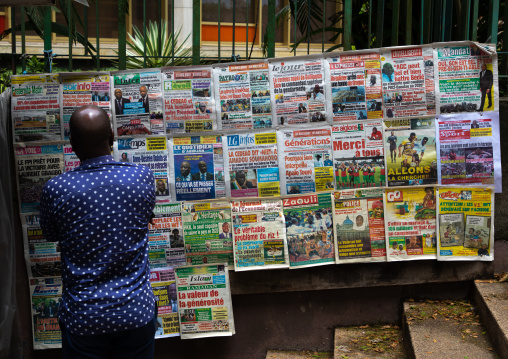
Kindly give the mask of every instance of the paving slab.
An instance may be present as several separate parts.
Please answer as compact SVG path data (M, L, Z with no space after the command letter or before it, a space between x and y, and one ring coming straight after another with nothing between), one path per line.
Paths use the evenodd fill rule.
M266 359L333 359L333 353L324 352L308 351L291 351L273 350L269 350L266 355Z
M407 338L409 352L408 355L417 359L445 358L450 359L481 359L500 358L495 352L484 327L480 323L479 317L471 303L466 301L433 301L429 300L422 302L404 302L404 331Z
M342 327L336 328L335 333L334 358L337 359L396 359L403 359L407 358L402 341L403 340L401 327L391 325L384 325L374 326L366 325L355 327Z

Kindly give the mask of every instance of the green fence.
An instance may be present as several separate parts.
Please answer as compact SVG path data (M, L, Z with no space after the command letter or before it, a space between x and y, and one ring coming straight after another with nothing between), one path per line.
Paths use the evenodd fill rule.
M218 28L217 56L201 57L201 0L193 0L192 33L192 50L188 57L194 65L204 61L217 62L249 59L248 15L243 19L236 17L235 5L242 4L248 9L252 2L267 3L267 21L263 31L266 35L263 42L264 57L274 57L276 48L275 33L284 30L277 27L276 14L277 6L288 5L287 17L295 30L287 47L299 42L298 54L309 53L312 44L316 45L316 39L321 38L321 51L327 51L342 48L346 50L388 46L424 44L434 42L461 40L496 43L500 56L500 77L508 77L508 36L504 29L504 19L508 17L508 8L504 1L492 0L301 0L216 0ZM92 11L95 15L96 38L89 39L87 25L80 29L75 23L73 13L76 7L83 6L70 0L60 0L60 7L62 2L73 5L60 9L67 14L67 28L75 28L95 47L95 51L85 51L85 56L93 60L97 70L101 67L101 59L118 59L118 69L125 69L127 61L126 16L128 9L128 0L118 0L118 56L100 56L101 40L99 25L101 18L100 1L96 0L83 10L83 23L88 24L88 16ZM21 12L21 23L16 25L16 16L11 16L12 37L21 40L21 50L17 51L16 42L12 40L12 63L14 74L19 60L24 71L26 67L26 57L34 54L25 54L26 42L25 7L11 8L12 13ZM232 11L233 41L226 52L221 46L221 12ZM50 71L51 49L51 14L48 7L44 13L43 37L46 71ZM143 34L146 34L147 23L146 14L147 7L158 7L158 22L163 24L162 0L143 0ZM170 33L175 34L175 0L169 0L167 18L170 22ZM73 41L69 36L68 63L68 70L73 72ZM235 39L236 26L247 27L246 39ZM241 56L238 49L237 42L245 42L245 57ZM175 59L174 49L169 56L157 56ZM145 65L148 57L146 50L142 57ZM329 11L331 2L338 11ZM331 45L328 40L332 35L336 39Z

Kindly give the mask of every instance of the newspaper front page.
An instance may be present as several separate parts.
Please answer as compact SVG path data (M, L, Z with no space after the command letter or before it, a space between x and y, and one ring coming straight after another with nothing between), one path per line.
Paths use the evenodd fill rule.
M401 186L434 185L438 183L435 122L434 118L423 118L417 119L386 120L383 122L385 154L387 169L387 179L388 187Z
M166 68L162 70L164 105L164 116L166 123L166 133L184 133L217 130L216 112L215 103L213 95L212 72L212 66L199 67L195 66L186 68Z
M438 223L439 227L438 260L443 261L473 260L482 261L494 261L494 222L493 218L494 204L493 188L489 187L480 188L462 187L439 187L438 192L438 206L439 210Z
M235 63L214 67L214 83L217 102L216 109L221 130L237 130L272 128L272 111L270 97L270 83L269 78L268 63L264 61L259 62Z
M431 259L437 259L436 248L437 234L436 221L436 192L434 187L421 187L419 188L404 188L387 190L385 194L386 201L385 206L386 211L385 218L385 227L387 240L386 245L388 261Z
M333 230L333 218L331 198L331 193L314 194L288 197L283 200L284 213L286 224L286 234L289 256L289 261L290 269L301 268L331 264L335 263L335 256Z
M178 336L180 335L178 313L178 304L174 269L170 267L166 268L152 269L150 272L150 282L156 301L156 305L158 310L157 319L157 327L155 335L155 339Z
M390 49L382 50L381 54L382 66L383 102L384 118L392 118L430 116L436 114L436 108L434 74L434 65L433 50L431 46L425 46L421 47L401 47Z
M386 179L383 153L384 154L382 130L382 121L372 121L374 122L339 124L332 126L332 135L335 183L336 190L373 187L382 187L386 185Z
M224 136L227 153L225 159L227 168L229 173L226 178L227 197L268 197L280 195L280 187L277 148L277 136L275 132L267 133L248 133Z
M438 165L440 169L440 184L445 185L460 185L464 186L473 185L495 185L496 192L502 192L502 178L500 154L500 145L499 112L487 112L482 114L476 113L441 115L437 118L438 134Z
M235 332L234 322L227 264L217 264L215 265L209 265L186 267L180 267L175 270L178 299L179 315L181 335L181 339L188 339L209 337L232 336Z
M146 70L133 70L112 72L113 86L111 96L113 101L112 106L114 109L116 133L118 137L124 136L141 135L164 135L165 131L163 117L163 104L162 93L161 74L158 69L148 69Z
M58 140L62 140L60 110L60 91L59 78L58 74L36 74L32 75L14 75L11 79L11 85L12 91L11 104L14 142L45 141Z
M71 145L69 144L65 144L64 146L63 144L64 156L64 172L67 172L81 165L81 163L79 159L75 153L74 153Z
M284 268L288 268L288 254L285 234L284 217L281 200L253 200L251 201L235 201L231 202L231 207L233 220L235 271L267 269Z
M331 133L330 127L305 130L296 130L292 131L286 130L278 131L278 141L281 148L279 159L280 178L282 195L291 194L295 194L333 190L333 185L334 181L333 174L332 148Z
M231 217L231 209L230 202L183 202L182 207L183 225L186 259L186 263L190 265L220 263L234 264L233 247L233 239Z
M358 189L356 190L344 190L333 193L333 219L335 226L334 236L335 238L335 255L337 263L366 262L375 262L386 261L386 247L384 221L383 189Z
M292 126L326 121L326 100L325 84L324 61L321 57L311 56L302 56L304 57L278 59L270 61L270 71L272 90L272 100L275 107L273 113L273 123L279 126Z
M329 97L332 99L332 107L328 109L329 117L332 118L333 122L380 119L383 117L382 104L382 88L380 58L380 54L375 52L353 52L347 53L325 59L326 63L326 76L331 82Z
M57 314L62 300L62 287L61 278L30 278L30 298L32 318L33 347L35 350L56 348L61 348L62 338Z
M222 136L208 136L176 137L169 139L170 155L173 160L171 174L171 187L176 196L177 201L221 198L226 196L226 189L224 169L224 158Z

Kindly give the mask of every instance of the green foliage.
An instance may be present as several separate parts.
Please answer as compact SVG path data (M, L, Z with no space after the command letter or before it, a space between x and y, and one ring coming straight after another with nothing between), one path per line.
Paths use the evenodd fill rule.
M33 57L27 59L26 64L27 73L40 73L44 72L44 61L38 59L36 55L31 56Z
M8 69L0 69L0 93L3 93L6 89L8 87L11 85L11 81L12 71Z
M190 34L183 41L179 41L181 29L172 34L168 29L168 25L166 20L162 20L162 24L150 21L146 29L146 65L143 59L145 52L145 37L142 32L134 25L133 30L134 36L128 34L129 39L127 41L128 47L126 52L127 56L126 63L126 68L131 69L152 68L168 66L184 66L192 64L192 51L191 47L185 47L185 44L189 38ZM174 50L174 60L171 58ZM113 62L118 65L118 60Z

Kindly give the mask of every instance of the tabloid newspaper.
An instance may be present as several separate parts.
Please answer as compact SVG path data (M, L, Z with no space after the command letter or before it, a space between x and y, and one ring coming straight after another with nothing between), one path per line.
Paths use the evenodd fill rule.
M164 105L164 116L166 123L166 133L178 133L208 131L217 129L216 110L213 94L212 73L212 66L206 66L204 67L174 68L166 68L162 70Z
M226 176L227 197L267 197L280 195L280 187L277 148L277 136L275 132L267 133L248 133L224 136L222 141L225 141L227 156L225 156L225 167L230 172Z
M403 188L386 190L385 195L385 228L387 240L386 245L388 261L412 260L427 259L436 259L436 243L437 239L436 218L436 192L434 187L422 187L418 188Z
M155 180L154 186L156 190L156 203L169 203L171 199L171 194L169 190L168 179L168 159L167 142L166 137L136 137L132 138L119 138L114 144L114 157L117 162L128 162L145 166L152 170Z
M386 261L386 246L384 220L383 189L358 189L356 190L344 190L333 193L333 222L335 226L335 255L337 263L364 262L375 262Z
M380 119L383 117L382 104L382 89L380 59L380 54L375 52L367 52L363 53L351 52L332 57L326 58L326 77L330 79L331 83L329 96L332 100L332 107L328 109L328 116L332 118L333 122Z
M64 165L63 150L62 145L41 144L31 146L15 148L15 158L17 166L17 173L18 187L20 199L20 213L38 212L41 193L44 186L47 181L52 178L63 173Z
M28 277L48 277L61 276L61 262L60 247L58 242L48 241L44 236L40 224L40 217L38 213L21 214L25 259L27 266Z
M214 68L214 81L216 101L216 109L218 116L218 120L220 124L219 128L225 130L272 128L272 111L270 97L270 89L268 63L264 61L259 62L239 63L234 63L226 65L218 66Z
M314 56L304 56L296 58L285 58L270 61L270 70L272 90L272 100L275 106L273 113L273 123L280 126L289 126L326 121L326 101L324 65L324 59Z
M437 82L436 86L438 113L489 111L498 110L498 99L499 95L498 84L498 67L496 50L486 45L470 42L465 43L435 45L434 54L436 63L435 74Z
M96 73L68 73L60 75L61 87L62 105L60 109L60 115L63 120L64 139L68 141L69 135L69 121L73 112L82 106L89 105L93 105L103 108L111 117L110 77L109 73L100 72Z
M435 118L421 118L417 119L386 120L383 122L385 154L387 169L387 187L438 184L438 179L436 145L436 141Z
M65 144L63 145L64 155L64 172L67 172L81 165L81 163L79 159L75 153L74 153L71 145L69 144Z
M438 192L438 208L439 212L438 221L439 231L438 252L438 260L443 261L473 260L488 261L494 261L494 223L493 219L494 207L494 189L490 187L479 188L463 187L439 187Z
M431 46L424 46L422 47L404 47L382 50L381 56L382 66L383 105L384 115L385 118L415 117L435 115L436 111L433 50Z
M144 135L161 135L165 134L163 115L163 106L162 95L161 74L158 69L148 69L146 70L133 70L112 72L113 86L111 94L112 103L111 105L114 110L115 118L116 135L121 136Z
M168 266L178 266L185 265L185 255L183 234L181 208L181 203L168 203L166 204L156 204L153 212L155 216L153 219L153 224L149 224L149 262L150 268L160 268Z
M441 115L437 117L438 137L438 166L440 170L440 184L445 185L478 185L495 184L496 193L502 191L502 177L500 153L500 143L499 112L487 112L482 114L476 113Z
M186 264L191 265L221 263L234 264L233 247L233 241L231 217L231 209L230 202L186 202L182 203L182 212L186 259Z
M215 265L206 265L200 266L182 267L175 269L178 298L179 315L181 336L182 339L187 339L224 336L232 336L235 331L227 264L219 264Z
M36 74L34 75L14 75L11 79L11 85L12 91L11 104L14 142L44 141L53 140L62 140L60 112L60 87L58 74Z
M335 263L335 254L333 240L333 217L331 199L331 193L322 193L298 196L295 196L283 199L283 204L286 227L286 234L289 257L289 263L290 269L309 267Z
M334 178L333 177L333 171L331 130L330 127L305 130L282 130L277 132L279 145L281 148L279 159L281 190L282 195L312 192L319 192L333 189Z
M284 217L282 209L282 200L253 200L251 201L232 201L231 207L233 219L235 271L267 269L282 268L288 268L288 254L285 233Z
M226 196L226 189L224 169L224 158L222 136L211 136L174 137L169 139L170 152L170 156L173 160L171 167L174 169L170 172L172 191L175 193L177 201L221 198Z
M55 348L61 348L62 338L57 314L61 303L62 287L61 278L30 278L30 290L32 321L33 345L35 350Z
M156 303L158 311L157 320L157 327L155 335L155 339L178 336L180 335L179 326L177 294L174 269L170 267L166 268L152 269L150 272L150 283L156 299Z
M332 126L332 136L335 182L335 186L338 190L343 189L376 187L382 187L386 185L386 179L383 153L384 154L382 130L382 121L376 121L372 122L339 124Z

